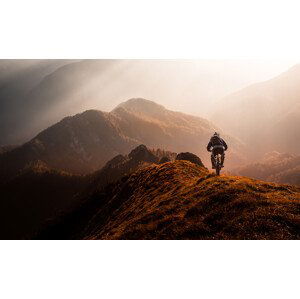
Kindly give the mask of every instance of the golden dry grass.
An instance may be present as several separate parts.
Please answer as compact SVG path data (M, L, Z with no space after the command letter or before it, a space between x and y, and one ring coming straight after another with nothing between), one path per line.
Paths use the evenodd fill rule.
M110 204L116 207L104 224L98 225L97 219L101 218L101 210L90 222L87 229L86 238L97 239L300 239L300 189L292 186L269 183L244 177L228 176L216 176L204 168L186 161L177 161L158 165L153 165L135 172L120 186L119 190L111 199Z

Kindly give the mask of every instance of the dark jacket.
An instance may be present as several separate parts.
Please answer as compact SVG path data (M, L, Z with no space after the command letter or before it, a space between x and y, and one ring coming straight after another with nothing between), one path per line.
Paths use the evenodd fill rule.
M225 151L229 148L228 147L225 141L221 138L217 136L212 136L207 146L207 151L208 151L212 150L210 149L216 146L220 146L220 145L224 147Z

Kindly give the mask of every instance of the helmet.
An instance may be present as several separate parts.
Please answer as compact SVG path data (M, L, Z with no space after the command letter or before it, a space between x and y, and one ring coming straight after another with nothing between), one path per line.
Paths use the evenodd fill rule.
M215 131L214 136L216 136L220 137L220 135L217 131L216 133Z

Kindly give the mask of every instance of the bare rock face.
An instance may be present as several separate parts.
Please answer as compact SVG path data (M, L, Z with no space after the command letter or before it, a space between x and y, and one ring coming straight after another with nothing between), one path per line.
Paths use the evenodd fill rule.
M148 149L145 145L141 144L130 152L128 156L129 158L134 159L138 161L140 161L156 163L158 162L158 158L148 150Z
M184 160L189 161L195 164L200 166L205 167L200 158L196 155L189 152L183 152L185 153L180 153L176 156L176 160Z

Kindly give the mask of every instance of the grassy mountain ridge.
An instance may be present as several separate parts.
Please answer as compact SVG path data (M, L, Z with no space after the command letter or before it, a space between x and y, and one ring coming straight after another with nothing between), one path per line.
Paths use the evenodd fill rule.
M112 201L122 200L122 202L108 218L103 226L97 226L98 219L103 217L100 210L87 226L85 238L98 239L287 239L300 238L300 201L300 189L295 187L272 184L241 177L230 177L226 176L216 177L203 168L186 161L177 161L154 166L138 171L131 176L122 187L119 192L112 197Z
M174 161L142 168L131 174L125 176L115 183L102 190L89 195L91 205L80 210L56 227L44 232L39 237L43 239L61 237L65 239L71 238L98 239L300 239L300 189L294 186L269 183L243 177L221 175L217 177L206 169L187 161ZM60 235L63 227L75 228L70 235ZM77 221L82 222L75 230Z

